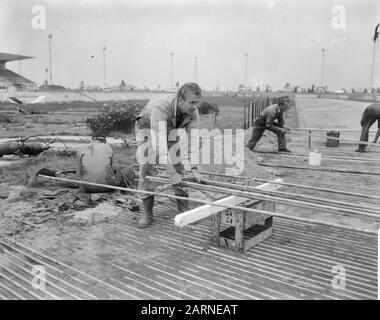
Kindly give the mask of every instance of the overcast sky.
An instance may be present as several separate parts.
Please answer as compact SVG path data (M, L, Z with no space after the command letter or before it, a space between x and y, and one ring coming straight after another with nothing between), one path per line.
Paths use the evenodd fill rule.
M236 89L245 79L245 53L248 53L248 83L252 86L270 84L274 89L283 88L288 81L291 85L309 86L321 83L322 57L321 48L326 48L325 70L324 81L331 89L369 86L373 46L372 39L375 27L380 21L380 0L374 0L310 0L260 0L255 1L231 0L212 1L196 0L129 0L119 1L81 0L50 1L0 0L0 52L18 53L32 56L36 59L22 61L21 73L40 85L45 79L45 69L48 65L48 34L52 34L52 61L53 83L71 87L78 87L81 80L90 85L103 85L103 66L102 47L106 45L106 80L109 85L118 85L123 78L126 83L154 89L160 84L163 89L170 83L170 52L174 53L173 79L182 83L194 80L194 57L198 56L198 81L204 89L213 89L219 83L221 89ZM46 29L33 29L31 20L37 15L31 11L35 5L43 5L46 10ZM380 86L380 48L378 44L375 84ZM342 5L345 10L345 22L341 12L331 13L335 5ZM21 65L14 61L7 66L17 72ZM342 18L337 26L337 14Z

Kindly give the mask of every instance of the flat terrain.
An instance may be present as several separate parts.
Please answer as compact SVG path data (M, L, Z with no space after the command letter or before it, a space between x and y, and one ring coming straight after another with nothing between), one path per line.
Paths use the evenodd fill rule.
M76 166L75 159L47 154L35 158L19 159L14 164L0 168L0 197L0 211L2 215L0 229L0 299L54 299L58 298L75 299L377 299L377 237L372 234L284 218L274 218L274 235L242 255L227 249L210 246L210 220L206 219L182 229L174 226L173 219L176 214L175 202L157 197L154 223L151 228L142 230L135 227L141 212L131 212L126 204L133 195L117 193L87 195L70 184L38 180L33 188L27 187L31 177L39 168L68 169ZM380 175L344 173L332 171L339 168L380 173L378 162L363 162L363 159L379 159L379 148L372 148L368 154L353 153L355 145L341 143L339 148L325 148L325 138L313 138L312 147L323 151L322 166L314 169L326 169L330 171L316 171L307 165L308 137L296 135L288 137L289 147L296 155L269 153L276 150L276 140L273 134L267 132L256 148L259 152L253 153L246 149L244 157L244 176L269 180L280 177L286 182L323 187L366 194L378 195ZM349 128L360 120L353 116L342 118L338 115L348 106L350 111L360 115L365 104L338 101L331 116L331 100L305 100L299 99L285 119L289 127L334 127ZM378 229L378 222L373 219L281 204L277 206L277 212L355 228ZM216 123L214 115L202 116L202 128L242 128L242 99L219 104L221 111ZM315 196L379 207L378 200L306 190L284 186L281 191ZM135 146L113 145L117 166L122 167L135 163ZM48 282L45 290L33 290L31 269L36 265L45 266ZM334 289L331 285L336 266L344 266L346 277L346 289ZM213 199L223 196L191 190L190 197ZM209 165L201 168L211 171L224 173L225 165ZM302 169L285 168L284 165L306 167ZM341 157L351 157L357 160L346 161Z

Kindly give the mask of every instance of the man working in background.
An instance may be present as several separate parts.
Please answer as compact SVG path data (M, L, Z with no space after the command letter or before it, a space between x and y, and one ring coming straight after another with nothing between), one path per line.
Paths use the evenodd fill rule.
M376 103L368 106L364 111L362 115L361 122L360 122L362 127L360 139L360 141L368 142L369 136L369 130L370 128L377 119L378 121L378 129L374 138L373 143L376 143L380 135L380 104ZM366 152L365 149L366 145L364 144L359 144L359 146L356 152Z
M159 137L159 123L164 124L168 134L174 129L185 128L188 136L192 128L199 128L199 113L197 108L201 95L201 88L195 83L186 83L181 87L176 95L172 95L160 96L149 101L143 109L136 119L136 138L140 147L144 142L143 129L150 129L155 136ZM181 187L182 178L181 174L184 174L184 168L181 162L174 164L172 162L169 154L166 169L169 175L176 196L188 197L188 192ZM154 164L147 162L139 165L139 190L149 191L153 191L155 186L145 177L154 175ZM138 227L144 228L149 226L153 219L153 212L154 196L142 194L139 197L143 200L144 212L138 223ZM180 200L176 200L178 211L183 212L188 210L188 201ZM195 180L200 183L202 179L197 167L193 165L191 170ZM157 153L160 152L158 144L152 145ZM167 145L169 149L175 142L168 141Z
M274 104L265 108L255 120L251 137L246 145L252 152L258 142L261 138L265 130L269 130L277 135L278 143L278 152L292 152L286 148L285 133L290 131L284 124L283 113L289 109L290 104L290 100L287 98L279 98L278 104Z

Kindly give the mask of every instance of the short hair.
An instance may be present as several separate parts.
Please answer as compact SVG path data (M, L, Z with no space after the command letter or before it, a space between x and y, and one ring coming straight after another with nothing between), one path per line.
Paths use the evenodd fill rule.
M279 97L278 100L277 104L280 106L286 105L285 104L287 101L289 104L290 100L288 96L285 97Z
M177 98L181 98L186 101L186 100L188 93L189 92L190 92L199 97L201 96L201 89L197 83L188 82L183 85L182 85L177 94Z
M96 136L92 136L92 140L95 141L99 141L103 143L106 143L106 136L102 135L94 135Z

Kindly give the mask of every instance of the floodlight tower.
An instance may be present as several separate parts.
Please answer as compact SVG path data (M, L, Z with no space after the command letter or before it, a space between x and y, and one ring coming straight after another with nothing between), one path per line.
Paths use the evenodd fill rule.
M198 67L197 60L197 56L195 56L194 65L194 82L197 83L198 81Z
M172 51L170 54L171 58L170 71L170 86L173 87L173 57L174 53Z
M106 46L103 46L102 50L103 48L103 91L106 87L106 71L105 60L105 56Z
M379 30L380 24L378 24L375 29L375 31L373 39L374 44L373 45L373 52L372 61L371 78L371 82L370 84L372 88L374 84L374 75L375 65L375 61L376 53L375 55L376 47L376 42L378 38L379 32Z
M324 83L324 71L325 65L324 67L325 63L325 48L322 48L322 64L321 79L321 87L323 87Z
M49 43L49 64L50 80L50 84L52 84L52 52L51 48L52 34L50 34L48 35Z
M244 84L246 88L248 86L247 77L247 71L248 57L248 53L245 53L245 82Z

